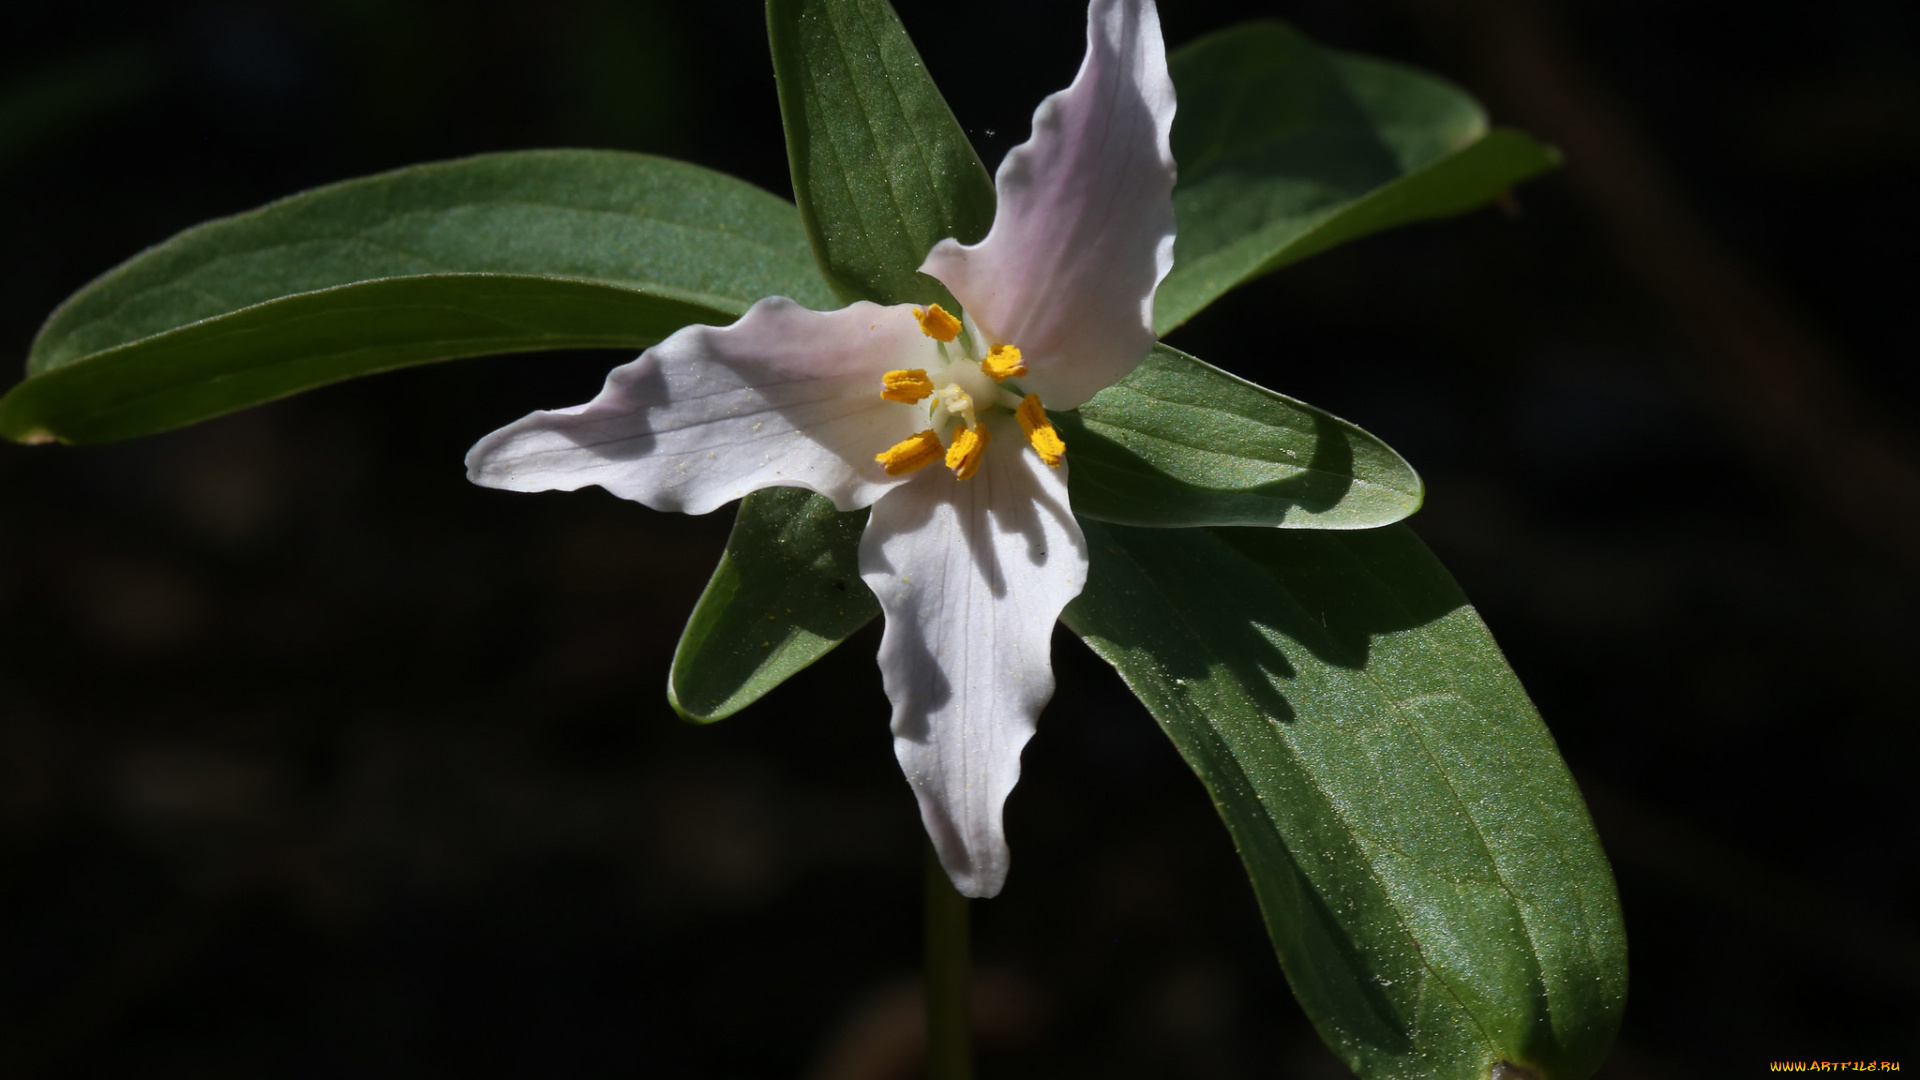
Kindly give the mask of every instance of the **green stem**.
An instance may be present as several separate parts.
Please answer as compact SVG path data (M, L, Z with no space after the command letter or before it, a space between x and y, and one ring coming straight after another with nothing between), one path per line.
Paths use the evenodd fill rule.
M925 889L925 987L928 1040L928 1080L972 1080L969 1003L970 957L968 900L955 890L929 843Z

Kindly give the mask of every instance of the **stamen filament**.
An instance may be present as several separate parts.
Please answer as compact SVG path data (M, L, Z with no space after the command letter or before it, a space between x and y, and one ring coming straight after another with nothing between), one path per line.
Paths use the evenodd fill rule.
M896 444L875 458L891 477L913 472L939 459L943 447L933 429L926 429Z
M990 439L990 432L982 427L968 427L964 425L957 425L953 432L951 442L945 457L945 464L954 471L956 479L967 480L977 471Z
M1064 458L1067 447L1048 417L1037 394L1028 394L1016 409L1016 417L1034 450L1049 467L1057 468Z
M934 386L924 369L888 371L883 376L883 389L880 396L887 400L909 404L915 403L933 394Z

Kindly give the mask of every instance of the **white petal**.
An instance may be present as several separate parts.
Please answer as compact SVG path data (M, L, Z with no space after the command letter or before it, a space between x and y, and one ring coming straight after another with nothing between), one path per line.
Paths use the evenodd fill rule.
M1009 152L997 172L998 210L988 237L970 248L948 239L935 246L920 270L944 282L994 343L1020 347L1031 372L1020 380L1023 389L1040 393L1049 409L1073 409L1132 370L1153 346L1152 295L1172 265L1175 222L1171 197L1176 172L1169 139L1175 104L1155 7L1150 0L1093 0L1089 7L1088 52L1071 87L1046 99L1035 114L1031 139Z
M1005 416L991 422L995 435L977 474L963 482L942 466L929 467L876 503L861 544L861 575L879 599L887 620L879 654L885 689L893 704L892 728L897 756L917 797L925 826L955 886L967 896L993 896L1005 881L1009 859L1002 818L1004 802L1020 775L1020 754L1053 690L1049 642L1060 612L1084 587L1089 559L1084 537L1069 508L1065 469L1049 470L1025 444L1018 428Z
M610 373L602 392L586 405L532 414L483 438L467 455L468 476L474 483L516 491L575 490L592 484L657 509L703 514L757 489L776 486L804 487L826 496L843 511L867 505L907 478L887 476L873 456L927 426L925 409L880 398L883 372L938 363L937 347L921 331L909 306L885 307L863 302L835 312L813 312L781 297L761 300L729 327L689 326Z

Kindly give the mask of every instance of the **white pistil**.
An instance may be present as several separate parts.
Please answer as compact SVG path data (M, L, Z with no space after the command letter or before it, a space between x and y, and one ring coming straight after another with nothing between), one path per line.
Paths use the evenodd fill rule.
M955 381L937 392L935 396L938 403L951 417L963 420L969 428L976 427L978 422L975 412L974 399Z

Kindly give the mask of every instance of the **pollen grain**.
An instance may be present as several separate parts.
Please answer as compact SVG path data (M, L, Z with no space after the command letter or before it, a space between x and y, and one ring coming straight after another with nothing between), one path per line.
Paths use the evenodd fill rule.
M1048 417L1037 394L1028 394L1016 409L1016 416L1030 443L1041 458L1050 467L1057 468L1065 456L1066 446Z
M964 425L957 425L946 453L945 462L959 480L966 480L975 474L981 462L990 439L990 432L983 427L968 427Z
M933 304L924 309L916 307L914 313L923 331L926 335L944 343L953 341L961 330L962 322L937 304Z
M881 464L888 475L897 476L913 472L940 459L942 445L933 429L926 429L896 444L883 453L876 455L875 460Z

